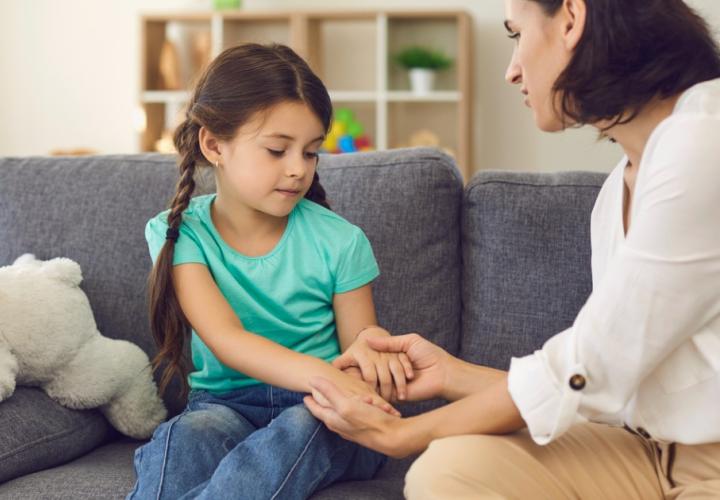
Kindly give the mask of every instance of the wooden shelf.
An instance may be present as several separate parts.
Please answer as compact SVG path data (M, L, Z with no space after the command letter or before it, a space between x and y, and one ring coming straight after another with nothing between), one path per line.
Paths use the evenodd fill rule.
M472 107L471 82L471 22L467 12L455 10L381 10L234 11L149 13L142 16L142 68L140 100L146 115L147 126L141 138L142 150L152 150L159 138L177 125L173 122L189 98L193 81L204 69L190 57L180 58L184 65L181 87L166 90L159 68L160 52L166 40L173 38L176 44L187 43L188 37L202 37L209 46L209 57L213 58L227 48L245 42L269 43L274 42L289 45L305 59L327 86L335 107L351 108L378 150L404 144L418 130L429 130L441 140L440 147L454 154L464 176L469 179L471 162ZM454 59L453 67L437 76L436 89L426 95L410 92L406 73L393 63L391 55L409 44L419 44L441 49Z

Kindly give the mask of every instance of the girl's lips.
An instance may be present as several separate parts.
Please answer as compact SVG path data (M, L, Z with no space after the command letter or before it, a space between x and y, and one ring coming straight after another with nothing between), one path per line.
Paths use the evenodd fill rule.
M276 191L281 194L285 196L295 196L299 194L300 192L301 191L287 190L277 189Z

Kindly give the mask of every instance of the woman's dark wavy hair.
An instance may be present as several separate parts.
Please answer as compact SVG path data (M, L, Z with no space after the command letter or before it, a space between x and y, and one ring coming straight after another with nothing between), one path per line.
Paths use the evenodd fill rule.
M174 144L177 151L180 176L167 219L170 230L178 231L182 221L182 213L188 206L195 187L194 175L197 168L210 166L200 150L199 131L202 126L220 140L231 140L239 128L257 114L283 102L303 102L318 116L327 134L332 119L332 104L326 88L303 59L287 46L277 45L244 44L226 50L214 59L198 80L187 108L185 120L174 131ZM180 376L181 392L184 396L188 391L187 375L191 367L186 352L190 326L178 302L172 275L175 241L168 239L159 253L149 278L149 313L152 332L158 351L152 363L155 371L165 365L160 381L160 389L163 393L175 376ZM305 197L328 208L325 192L316 172L309 190Z
M555 83L554 90L562 94L562 110L565 120L569 119L578 125L595 123L602 120L610 120L610 126L631 121L653 98L666 98L682 92L695 84L720 77L720 51L706 22L682 0L585 0L587 13L584 32L569 64ZM540 4L546 15L553 17L563 4L563 0L526 0Z

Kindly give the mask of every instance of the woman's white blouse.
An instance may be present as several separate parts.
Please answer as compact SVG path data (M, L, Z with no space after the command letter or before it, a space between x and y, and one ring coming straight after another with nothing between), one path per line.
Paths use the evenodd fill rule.
M671 116L660 123L650 136L639 167L631 206L629 230L625 236L623 224L624 170L628 158L622 160L604 183L592 212L591 225L593 291L571 327L548 340L542 348L529 356L512 359L509 375L509 391L537 444L546 444L561 435L576 421L591 421L617 425L627 425L657 440L690 444L720 442L720 79L695 85L681 96Z

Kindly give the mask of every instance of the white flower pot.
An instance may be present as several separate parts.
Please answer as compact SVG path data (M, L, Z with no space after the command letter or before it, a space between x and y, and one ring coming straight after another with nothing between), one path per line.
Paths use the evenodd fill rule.
M422 68L414 68L409 70L411 89L414 94L428 94L433 90L435 77L435 71L430 69Z

